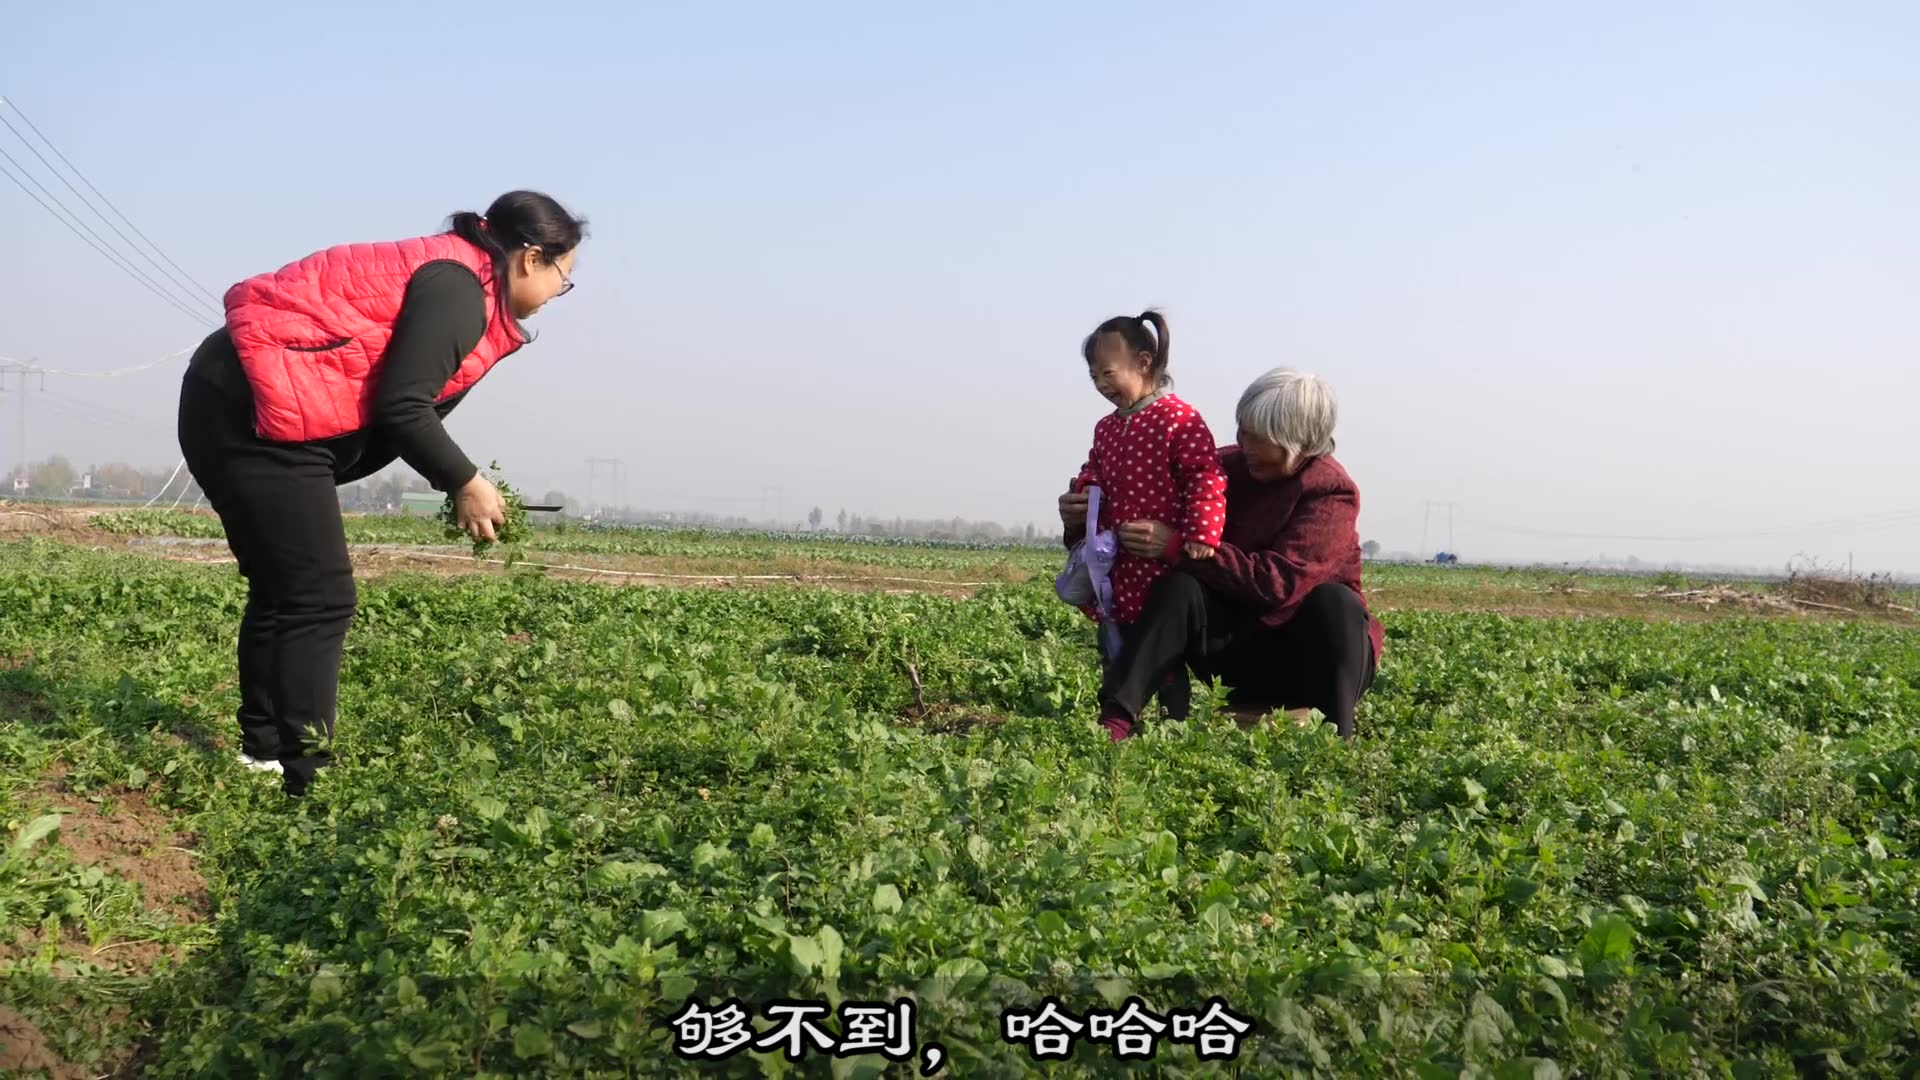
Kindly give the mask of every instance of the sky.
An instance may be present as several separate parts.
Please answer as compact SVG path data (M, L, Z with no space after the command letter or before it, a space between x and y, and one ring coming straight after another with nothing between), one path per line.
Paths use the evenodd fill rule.
M1920 573L1920 122L1920 6L1908 4L979 4L395 4L345 0L317 9L234 3L20 5L0 38L1 92L145 235L211 293L335 243L419 236L517 186L546 190L591 221L570 292L531 322L540 338L492 372L448 424L473 460L496 460L519 488L587 495L590 458L622 458L629 504L685 511L970 518L1048 525L1104 411L1077 350L1102 319L1158 305L1171 323L1175 388L1228 444L1239 390L1275 365L1319 373L1339 394L1338 458L1361 486L1361 534L1391 551L1454 549L1465 559L1582 560L1600 556L1780 567L1794 556ZM0 355L79 372L121 368L192 348L213 324L169 308L8 183L0 183ZM28 454L172 465L180 357L119 379L50 378L28 403ZM0 469L18 455L16 382L0 395ZM10 131L0 145L76 206Z

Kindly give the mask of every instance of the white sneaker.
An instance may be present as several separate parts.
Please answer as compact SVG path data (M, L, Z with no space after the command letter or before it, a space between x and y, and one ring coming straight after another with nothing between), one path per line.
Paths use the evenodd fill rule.
M284 768L281 762L276 760L263 760L257 759L247 754L243 753L238 756L238 762L243 766L252 770L264 772L283 773Z

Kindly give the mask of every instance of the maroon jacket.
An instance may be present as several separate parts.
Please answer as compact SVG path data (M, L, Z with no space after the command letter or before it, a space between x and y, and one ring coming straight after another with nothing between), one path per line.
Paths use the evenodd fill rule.
M1357 524L1359 496L1355 483L1337 461L1328 455L1313 459L1301 472L1285 480L1264 482L1253 479L1237 445L1219 450L1227 482L1226 522L1222 540L1212 560L1186 559L1182 551L1183 538L1176 534L1168 550L1169 562L1208 587L1231 598L1258 615L1259 625L1275 627L1288 623L1312 590L1331 581L1351 588L1366 607L1361 581L1361 555ZM1369 634L1377 666L1383 650L1383 627L1369 612ZM1071 530L1068 541L1074 541L1081 530Z

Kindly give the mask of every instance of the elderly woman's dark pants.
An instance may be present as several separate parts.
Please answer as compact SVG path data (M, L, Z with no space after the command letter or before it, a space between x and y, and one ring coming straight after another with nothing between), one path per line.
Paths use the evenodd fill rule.
M1108 667L1101 691L1102 706L1138 719L1155 693L1176 719L1187 715L1184 672L1189 668L1204 681L1217 677L1228 688L1230 705L1272 708L1318 708L1346 738L1353 734L1356 706L1375 676L1368 613L1353 590L1337 583L1322 584L1310 593L1291 620L1279 627L1250 626L1246 614L1234 603L1187 574L1176 571L1162 576L1151 588L1138 621L1124 629L1121 653Z
M182 386L178 434L187 466L221 520L239 570L250 586L238 637L239 717L243 751L256 759L281 761L289 794L301 794L331 756L319 742L332 736L344 642L358 602L336 489L332 454L322 445L269 443L253 434L251 406L189 372Z

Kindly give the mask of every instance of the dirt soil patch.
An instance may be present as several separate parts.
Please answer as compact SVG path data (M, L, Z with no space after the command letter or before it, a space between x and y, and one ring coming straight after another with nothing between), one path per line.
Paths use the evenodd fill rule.
M42 1071L60 1080L80 1080L88 1075L85 1070L66 1063L54 1053L40 1029L25 1017L0 1004L0 1075L10 1076Z
M68 815L61 824L59 839L79 864L100 867L138 886L147 908L166 912L180 922L199 921L208 911L207 887L190 852L191 837L178 835L169 814L153 806L144 792L121 788L110 791L111 812L102 804L69 796L56 798L60 811Z
M76 864L95 868L136 886L143 907L179 925L203 922L211 912L210 896L189 850L194 838L181 833L171 816L142 792L117 786L101 794L99 801L63 786L69 771L64 762L47 769L41 790L42 811L62 814L60 829L52 843L66 851ZM0 1076L41 1073L59 1078L138 1075L141 1056L151 1051L151 1035L131 1030L128 1010L123 1006L100 1011L82 1006L76 998L71 1016L58 1004L49 1006L52 1020L79 1026L66 1034L84 1049L78 1065L57 1053L45 1030L18 1013L0 1007ZM58 980L82 980L91 972L138 977L152 974L164 958L178 964L183 958L179 945L117 937L94 944L81 921L67 920L53 932L40 927L0 933L0 962L52 950L57 962L51 974Z
M898 726L915 728L935 734L964 734L980 728L996 726L1004 722L1005 717L956 704L938 703L925 707L909 706L902 711Z
M191 852L195 837L180 834L169 813L153 805L145 792L118 787L106 792L101 803L65 790L60 784L66 768L57 764L47 775L48 811L62 814L57 841L79 865L98 868L137 887L144 909L165 914L175 924L201 923L211 912L211 898ZM57 948L62 955L87 964L127 974L150 973L163 955L176 962L182 958L176 946L147 941L110 940L94 946L80 926L72 923L65 928ZM35 931L11 941L11 951L36 951L45 943L41 932Z
M1526 618L1628 618L1667 622L1701 622L1727 618L1772 618L1820 621L1866 619L1912 626L1917 621L1913 612L1890 604L1884 608L1852 608L1807 601L1777 593L1722 583L1696 588L1631 591L1609 588L1585 588L1556 583L1541 587L1468 583L1457 587L1394 583L1366 587L1367 604L1376 612L1403 610L1483 613Z
M744 588L790 586L898 593L930 593L958 598L971 597L978 587L963 580L948 581L887 568L850 564L802 564L788 560L710 561L665 557L528 552L516 570L495 559L477 560L457 549L392 545L356 547L351 552L356 576L369 579L391 574L418 573L450 578L476 574L502 575L514 572L537 573L550 578L626 586L665 586L683 588Z
M40 536L71 542L93 543L106 535L92 525L96 510L21 504L7 500L0 500L0 540L21 538L27 536Z
M1635 594L1636 599L1650 599L1696 607L1703 610L1728 609L1760 614L1793 614L1801 612L1804 607L1822 607L1826 605L1802 605L1787 597L1775 594L1761 593L1722 584L1715 584L1702 587L1677 590L1658 588L1646 593Z
M30 504L0 499L0 542L44 539L89 549L122 551L176 538L140 536L110 532L97 526L94 521L99 515L138 509L124 505L78 506ZM209 557L228 554L223 540L204 552ZM182 510L178 513L210 518L216 518L210 510ZM179 543L180 554L200 549L189 543Z
M894 593L928 593L960 599L971 598L978 586L961 580L949 581L860 564L787 563L792 560L702 560L674 557L528 552L515 569L500 559L476 559L461 548L399 544L370 545L353 544L348 549L355 577L362 580L413 574L449 579L477 575L502 576L515 572L535 573L559 580L591 582L605 585L692 588L743 588L790 586ZM155 559L201 565L233 565L235 560L222 543L170 541L161 543L149 538L134 538L123 542L91 545L124 548Z

